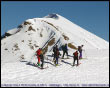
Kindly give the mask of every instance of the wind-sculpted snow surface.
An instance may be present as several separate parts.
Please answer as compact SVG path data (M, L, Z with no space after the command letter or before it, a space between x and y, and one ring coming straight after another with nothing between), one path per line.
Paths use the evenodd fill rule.
M49 68L42 70L32 65L27 65L27 63L26 61L22 62L11 62L2 64L1 75L1 83L3 84L7 83L8 84L47 84L49 86L51 84L62 84L60 85L67 84L80 84L78 85L85 84L109 84L109 61L108 52L107 50L104 52L102 53L107 53L105 56L105 54L101 55L104 57L100 57L100 55L96 53L102 52L99 50L96 52L90 51L92 50L86 50L89 52L89 53L86 53L88 56L86 57L85 53L86 52L83 52L84 56L85 59L80 60L81 65L77 67L72 67L73 59L71 56L70 59L68 59L61 61L59 59L59 62L61 65L57 67L54 67L54 63L52 61L52 57L48 57L48 61L46 58L45 61L44 67L46 67L48 66ZM37 62L36 57L33 57L33 63L35 63ZM51 53L48 53L47 56L51 55ZM72 54L72 52L69 52L69 54ZM89 55L91 52L90 56Z
M109 43L101 38L76 25L65 18L57 14L49 14L49 15L42 18L37 18L29 19L25 21L16 28L9 31L6 33L10 34L9 36L5 35L3 39L1 41L1 83L4 84L8 83L11 84L43 84L41 83L46 84L49 86L49 84L101 84L109 84ZM52 50L55 45L57 45L60 50L60 51L62 55L61 46L66 43L68 44L69 59L63 60L59 59L59 65L61 66L55 67L53 62L52 61L53 57L52 56ZM83 58L85 59L80 60L81 64L80 66L76 67L72 67L73 61L73 52L76 50L78 46L83 44L84 45L83 50L84 48L83 54ZM43 49L45 52L44 67L49 67L49 68L42 70L33 65L37 63L37 58L35 54L36 50L40 48L44 48ZM30 64L26 63L30 62Z

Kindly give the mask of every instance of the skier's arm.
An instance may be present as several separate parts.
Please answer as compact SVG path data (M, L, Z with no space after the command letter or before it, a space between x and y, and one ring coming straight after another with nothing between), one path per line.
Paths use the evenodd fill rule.
M59 52L60 57L61 55L61 53Z

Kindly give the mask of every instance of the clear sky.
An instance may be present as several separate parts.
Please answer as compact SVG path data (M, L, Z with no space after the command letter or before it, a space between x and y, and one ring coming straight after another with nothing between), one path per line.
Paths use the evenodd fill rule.
M24 21L31 18L42 17L43 17L51 13L56 13L64 17L78 25L87 30L90 32L91 32L104 39L109 42L109 1L2 1L1 4L1 35L5 33L7 31L13 28L15 28Z

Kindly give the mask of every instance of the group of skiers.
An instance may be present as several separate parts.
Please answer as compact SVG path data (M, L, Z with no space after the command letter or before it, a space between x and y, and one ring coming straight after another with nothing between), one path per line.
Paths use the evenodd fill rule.
M82 49L83 45L79 46L78 45L78 50L76 50L73 54L74 61L73 62L73 66L75 66L75 61L77 61L77 67L79 64L79 59L83 58L82 57ZM40 47L36 52L36 53L38 60L38 61L37 65L42 67L40 68L43 69L44 59L44 53L42 49ZM53 61L56 67L58 64L58 60L61 55L58 48L58 45L57 45L53 47ZM61 47L63 52L62 59L64 59L64 55L66 54L68 59L68 47L67 46L69 45L66 44ZM78 51L79 53L81 55L78 55ZM40 62L41 60L41 64L40 66Z

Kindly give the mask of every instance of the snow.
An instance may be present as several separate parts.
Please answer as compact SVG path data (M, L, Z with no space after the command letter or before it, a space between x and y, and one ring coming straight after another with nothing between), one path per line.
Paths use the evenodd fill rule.
M6 33L15 34L17 32L17 28L15 28L10 30Z
M73 58L66 60L64 60L64 62L58 62L63 65L56 67L55 67L51 64L53 64L52 62L48 60L49 64L45 63L45 68L48 65L49 68L42 70L41 70L38 68L30 65L26 65L26 62L21 62L23 63L18 62L6 63L2 66L1 74L2 84L4 83L11 84L11 83L16 84L14 83L23 84L42 84L61 84L97 84L95 83L102 84L109 84L109 58L106 56L101 55L103 56L102 58L98 57L91 56L89 57L88 55L87 59L80 60L81 64L79 67L73 67L69 64L72 64ZM51 58L50 58L48 59L53 59ZM65 61L67 63L64 63ZM106 53L108 53L107 51ZM45 61L47 61L46 59ZM99 51L100 53L100 50Z
M9 31L7 32L12 34L14 34L10 36L1 40L1 84L47 84L47 86L52 86L49 84L59 84L63 86L65 86L62 84L109 84L109 43L101 38L93 34L82 28L74 23L71 22L65 18L57 14L51 14L42 18L35 18L26 20L26 22L32 23L24 26L22 22L22 24L23 28L18 29L16 28ZM66 43L71 43L76 47L83 44L84 46L83 56L85 59L80 60L81 65L77 67L72 67L73 59L72 55L75 50L70 48L69 47L69 51L70 59L68 59L61 61L61 59L59 59L60 66L56 67L55 67L53 62L52 61L53 57L51 57L52 53L52 48L57 44L59 48ZM39 48L47 46L47 44L48 46L47 52L45 56L45 60L44 67L49 67L49 68L42 70L32 65L30 65L26 64L30 61L32 63L37 63L37 58L35 55L35 51ZM49 41L53 39L54 38L55 39L54 43L50 45L48 45ZM69 40L65 40L63 36L62 35L68 36ZM58 19L54 19L54 15L56 17L57 15ZM30 29L29 31L30 25L32 29ZM62 51L60 51L61 53L62 55Z
M53 13L52 14L48 14L50 15L43 17L46 18L51 18L58 19L59 17L57 14Z

